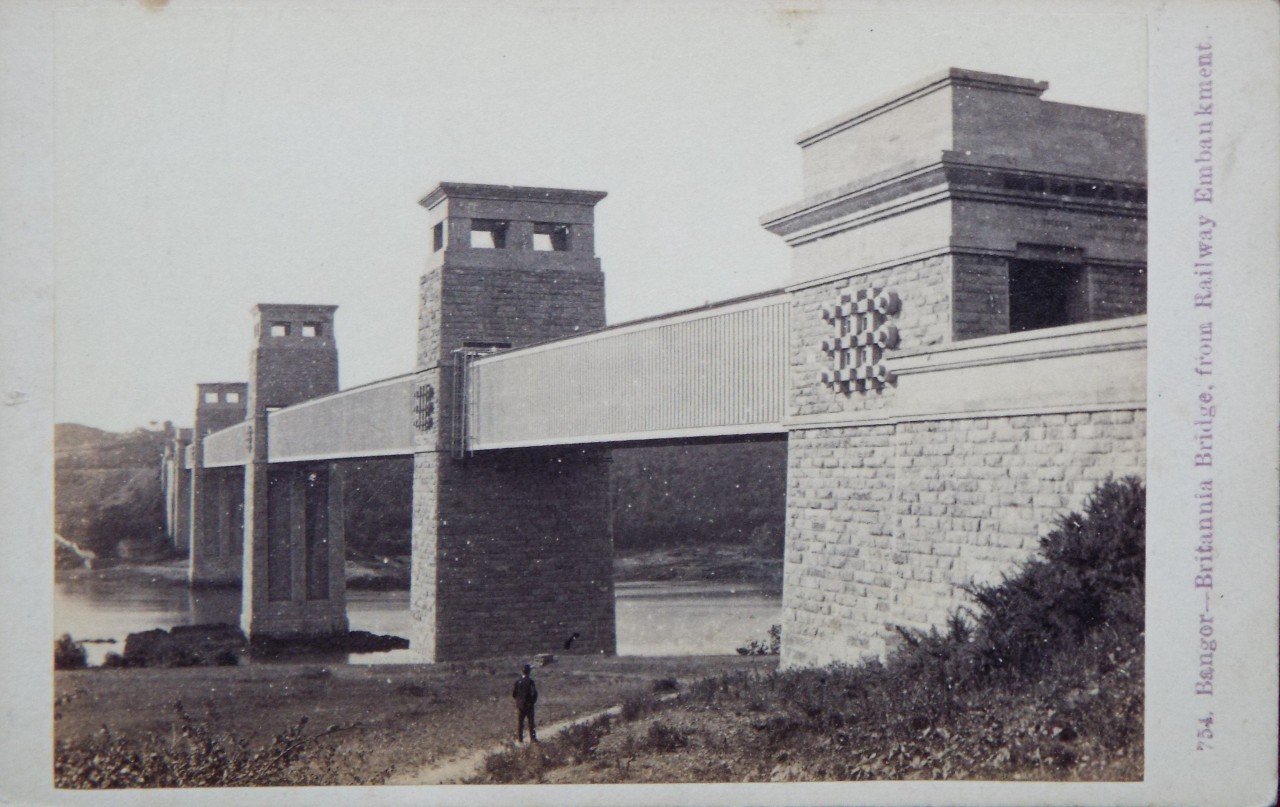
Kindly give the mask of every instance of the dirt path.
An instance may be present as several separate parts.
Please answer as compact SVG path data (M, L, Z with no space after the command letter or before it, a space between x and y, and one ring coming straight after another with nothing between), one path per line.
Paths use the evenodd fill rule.
M456 784L479 773L487 756L512 747L516 744L513 741L448 758L434 764L425 766L414 771L397 772L386 784L392 785L433 785ZM605 715L615 716L621 713L621 706L615 706L574 718L543 726L539 730L542 740L551 739L570 727L591 721Z

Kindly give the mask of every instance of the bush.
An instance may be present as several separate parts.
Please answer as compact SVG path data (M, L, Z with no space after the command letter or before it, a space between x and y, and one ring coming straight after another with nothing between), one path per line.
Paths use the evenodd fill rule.
M673 693L680 691L680 685L677 679L670 677L666 677L653 680L652 687L652 692L656 694Z
M269 743L253 746L244 739L220 735L212 727L218 716L211 710L205 722L194 719L178 701L173 707L179 720L173 731L149 732L137 741L115 737L106 726L88 741L58 743L55 750L54 779L57 788L193 787L267 785L344 785L381 784L392 774L388 768L371 777L354 774L364 764L364 754L341 750L330 738L344 729L336 725L309 735L305 716L273 737Z
M656 721L648 727L645 739L646 747L662 752L668 752L687 747L689 743L689 736L687 732L680 728L661 721Z
M82 643L74 641L69 634L63 633L54 643L54 669L59 670L82 669L87 668L87 653Z
M779 655L781 647L781 625L774 624L770 627L766 639L762 640L752 640L745 646L736 649L739 655L756 656Z
M631 722L637 720L653 710L655 703L651 698L646 696L635 696L626 699L621 706L620 715L622 721L627 722Z
M1142 627L1144 611L1145 531L1145 489L1140 480L1131 477L1118 481L1107 481L1089 497L1082 514L1073 513L1059 519L1057 527L1040 540L1041 556L1026 562L1018 574L995 585L973 585L966 589L975 602L980 615L971 640L957 636L958 643L967 645L975 669L986 670L1008 667L1026 675L1035 675L1042 667L1050 649L1061 645L1080 646L1087 636L1103 626L1126 625Z

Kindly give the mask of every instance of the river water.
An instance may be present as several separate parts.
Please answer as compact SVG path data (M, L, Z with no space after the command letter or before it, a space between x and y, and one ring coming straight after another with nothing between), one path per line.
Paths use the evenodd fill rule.
M629 582L616 585L617 650L620 655L728 655L749 641L765 639L770 625L781 622L781 596L753 584L664 582ZM79 580L58 582L55 590L54 619L55 636L69 632L75 639L116 639L116 644L87 643L90 664L100 664L107 652L123 652L124 638L132 632L183 625L239 622L240 592L235 589L192 589L172 581ZM407 637L409 633L408 591L347 591L350 629ZM350 663L416 663L424 660L410 649L382 653L350 654Z

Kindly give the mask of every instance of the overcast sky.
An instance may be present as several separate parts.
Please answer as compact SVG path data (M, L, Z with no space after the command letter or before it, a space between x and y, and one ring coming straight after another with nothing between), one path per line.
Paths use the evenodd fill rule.
M159 11L129 3L62 9L56 28L56 419L121 431L164 419L190 425L197 381L246 381L253 303L266 302L336 303L341 385L347 387L413 369L418 280L428 252L427 216L416 202L440 180L582 188L610 193L597 208L597 248L606 276L610 323L776 287L787 282L788 249L757 224L762 214L800 199L800 131L949 65L1049 81L1048 100L1143 112L1146 106L1146 20L1138 14L1025 15L1025 9L1080 6L1011 4L999 12L940 13L945 4L894 10L848 3L625 4L420 4L404 7L275 3L207 8L176 1Z

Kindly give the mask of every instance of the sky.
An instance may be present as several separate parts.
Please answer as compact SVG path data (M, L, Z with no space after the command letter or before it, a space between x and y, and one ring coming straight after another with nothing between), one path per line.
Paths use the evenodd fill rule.
M1044 99L1138 112L1146 111L1146 18L1103 5L768 2L700 3L327 3L116 3L59 9L55 27L55 419L120 431L165 421L190 425L198 382L247 380L252 308L258 302L335 304L342 388L410 371L416 354L417 284L430 248L426 215L416 202L441 180L607 190L596 210L596 250L605 271L608 321L614 323L786 285L787 246L759 226L761 215L801 199L799 133L870 100L952 65L1049 81Z

